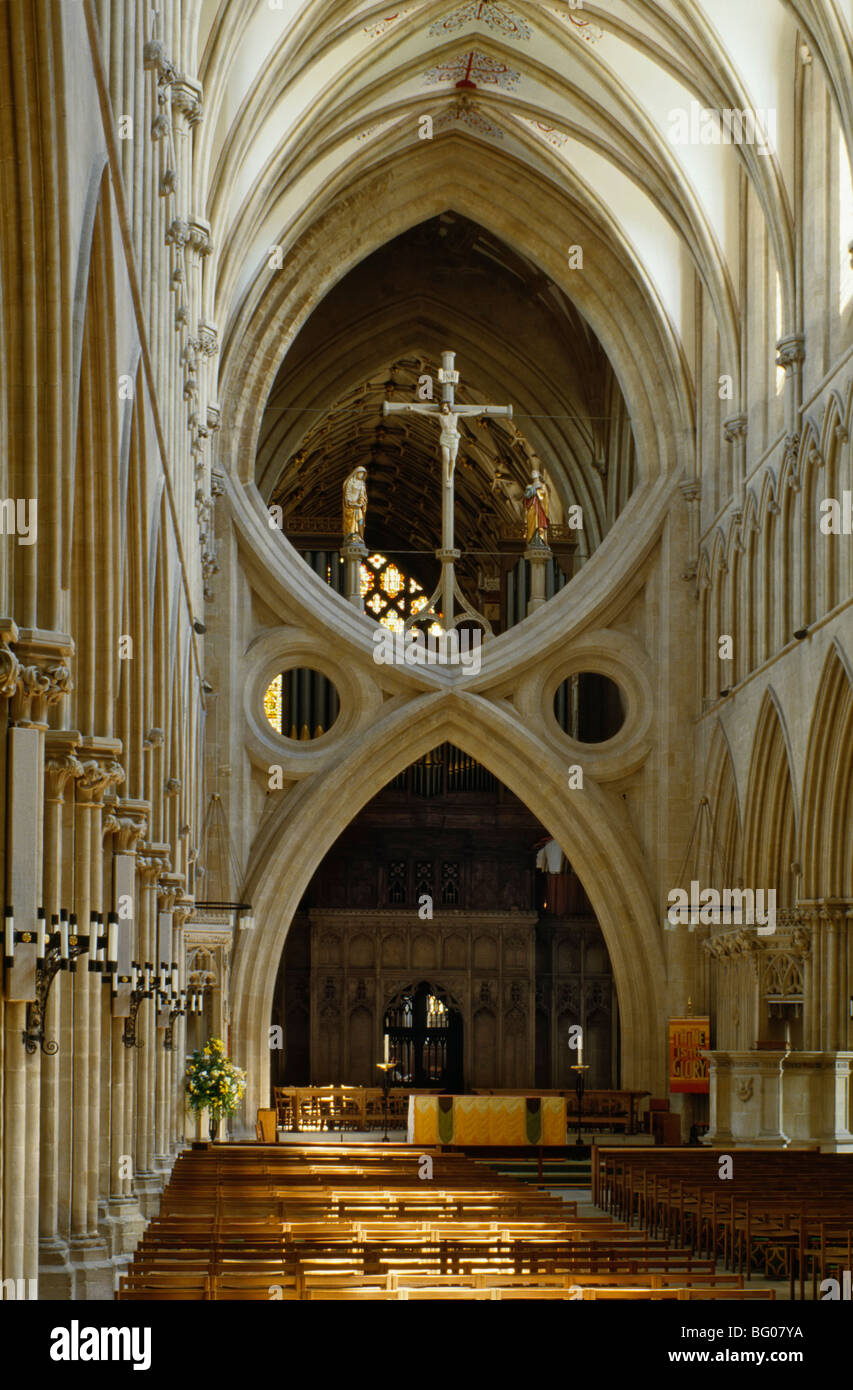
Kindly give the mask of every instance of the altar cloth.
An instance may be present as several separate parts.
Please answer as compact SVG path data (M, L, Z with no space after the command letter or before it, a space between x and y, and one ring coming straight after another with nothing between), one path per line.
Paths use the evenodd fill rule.
M409 1100L408 1141L428 1146L447 1144L478 1146L562 1146L566 1144L566 1100L561 1097L492 1096L433 1096L411 1095Z

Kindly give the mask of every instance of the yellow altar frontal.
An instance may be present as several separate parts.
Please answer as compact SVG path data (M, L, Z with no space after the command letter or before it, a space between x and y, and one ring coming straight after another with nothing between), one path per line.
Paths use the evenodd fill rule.
M561 1097L493 1096L435 1096L411 1095L409 1103L408 1142L426 1146L446 1144L477 1146L562 1146L566 1144L566 1100Z

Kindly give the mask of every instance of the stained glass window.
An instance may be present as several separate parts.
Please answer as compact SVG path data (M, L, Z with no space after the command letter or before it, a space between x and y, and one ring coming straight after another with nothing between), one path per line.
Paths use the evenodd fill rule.
M361 566L361 590L367 612L392 631L401 631L407 618L423 610L428 602L428 596L416 579L406 575L396 563L378 552L370 555ZM441 626L436 622L431 625L430 631L438 633Z
M267 718L276 731L280 731L281 727L282 675L277 675L267 689L264 698L264 711Z

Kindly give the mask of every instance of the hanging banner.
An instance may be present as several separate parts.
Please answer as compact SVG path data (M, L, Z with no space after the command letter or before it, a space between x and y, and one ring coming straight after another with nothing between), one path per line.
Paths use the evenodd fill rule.
M669 1019L669 1089L671 1093L709 1093L708 1062L700 1053L710 1047L710 1019L706 1017L673 1018Z

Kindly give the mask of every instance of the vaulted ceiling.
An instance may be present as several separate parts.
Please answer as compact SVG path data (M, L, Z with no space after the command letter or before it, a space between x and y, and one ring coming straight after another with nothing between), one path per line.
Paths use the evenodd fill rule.
M435 516L416 514L434 479L434 439L424 422L382 422L381 400L410 398L416 376L434 372L441 349L456 348L466 400L513 401L517 433L495 422L466 429L459 507L466 544L473 547L519 511L518 496L531 451L545 463L558 505L580 500L589 516L588 548L593 549L618 514L633 485L633 447L624 440L626 419L633 423L640 477L650 466L638 435L633 363L650 351L660 377L647 390L673 411L675 434L690 432L697 377L697 289L716 324L725 360L739 364L744 344L739 262L745 187L754 195L778 282L782 334L795 327L797 290L792 232L798 180L791 74L799 61L819 64L850 146L853 135L850 29L840 0L608 0L606 4L488 0L419 0L360 4L344 0L204 0L198 13L199 70L208 110L199 134L195 202L216 228L209 311L223 338L221 381L241 383L255 324L265 326L264 361L252 377L258 455L254 475L265 500L335 512L344 473L361 461L370 469L375 520L400 537L400 515L408 509L413 544L435 544ZM773 113L772 147L680 141L675 113L692 105ZM368 237L356 220L334 266L292 296L286 318L275 301L276 283L299 254L319 267L329 228L367 186L376 190L376 221ZM577 241L586 259L578 278L544 273L545 252L566 264ZM414 166L434 192L432 217L410 212ZM477 214L492 196L502 204L490 220ZM500 191L515 182L518 201ZM656 429L653 404L644 428Z

